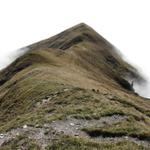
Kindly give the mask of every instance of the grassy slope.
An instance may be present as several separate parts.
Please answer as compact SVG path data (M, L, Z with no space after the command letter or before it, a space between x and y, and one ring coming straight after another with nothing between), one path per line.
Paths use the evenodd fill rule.
M120 114L129 116L128 121L118 125L119 126L119 130L115 128L115 125L109 126L103 129L95 127L91 129L84 129L88 132L104 132L115 133L124 131L124 135L133 135L150 137L150 101L144 99L134 94L132 89L128 90L117 81L122 81L122 76L127 74L132 77L139 77L133 68L122 60L114 50L114 47L101 37L94 31L82 24L80 25L60 34L59 35L28 47L32 49L5 69L1 71L0 76L0 113L0 131L4 131L27 124L42 124L57 119L64 118L71 115L77 118L96 119L105 116L116 114ZM52 99L46 106L44 105L37 107L37 103L42 101L46 96L56 92L62 91L65 88L72 89L65 93L60 94L55 98ZM79 141L79 145L91 148L90 145L85 141L81 144ZM124 144L115 145L119 150L119 146ZM91 90L93 89L99 90L97 92ZM110 143L110 147L115 144ZM96 149L99 147L95 144Z

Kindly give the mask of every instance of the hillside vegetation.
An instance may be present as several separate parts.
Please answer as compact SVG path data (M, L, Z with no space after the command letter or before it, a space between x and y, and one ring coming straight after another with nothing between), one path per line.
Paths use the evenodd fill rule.
M13 149L44 149L93 150L105 149L111 150L150 149L150 101L139 96L134 90L131 84L132 81L141 82L144 80L138 73L136 69L122 59L119 53L114 46L97 33L90 27L82 23L67 30L55 36L32 45L28 46L28 50L25 54L18 58L11 64L0 72L0 149L4 149L8 150Z

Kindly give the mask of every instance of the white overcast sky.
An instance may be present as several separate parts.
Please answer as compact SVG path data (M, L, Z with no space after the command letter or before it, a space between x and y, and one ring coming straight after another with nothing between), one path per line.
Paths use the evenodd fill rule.
M142 69L143 72L146 76L150 76L150 66L149 68L150 60L150 0L0 0L0 68L4 67L13 61L16 50L20 48L52 36L68 28L81 22L84 22L92 27L109 41L116 46L129 61L137 66Z

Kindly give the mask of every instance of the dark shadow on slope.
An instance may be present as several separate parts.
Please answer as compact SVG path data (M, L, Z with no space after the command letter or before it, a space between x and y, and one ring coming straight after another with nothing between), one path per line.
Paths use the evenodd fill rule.
M150 142L150 137L146 135L142 135L132 134L129 135L125 132L117 132L119 133L115 132L113 132L98 130L94 130L90 131L84 131L92 138L96 138L100 137L109 138L117 138L118 137L119 138L127 136L132 138L136 138L136 139L145 141Z
M131 84L126 80L120 77L115 77L115 81L125 89L130 91L134 91L134 90Z
M82 33L82 34L77 36L73 38L71 36L70 40L69 38L64 42L64 41L65 40L61 40L61 37L57 42L52 43L47 47L52 48L58 48L64 50L68 49L73 46L78 44L84 41L95 42L96 42L96 39L91 35L87 33ZM62 38L62 39L64 38L62 36ZM67 36L69 37L69 35Z

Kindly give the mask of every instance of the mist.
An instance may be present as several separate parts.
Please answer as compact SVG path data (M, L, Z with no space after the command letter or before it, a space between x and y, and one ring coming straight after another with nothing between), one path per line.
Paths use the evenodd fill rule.
M128 57L123 56L125 57L122 58L136 69L138 74L140 75L142 79L140 80L128 79L129 83L133 82L133 88L135 92L141 96L146 98L150 98L150 75L149 77L150 73L150 69L147 67L149 66L148 63L148 58L147 60L145 55L147 54L142 54L140 57L137 55L138 56L134 55L136 57L136 61L133 62L133 60L129 60L130 57L126 58ZM128 55L128 56L130 55L131 57L132 53L131 51L127 53L126 52L126 56ZM138 63L142 60L143 60L142 63ZM145 62L144 60L145 57ZM124 52L123 50L122 52Z
M2 54L4 55L0 55L0 70L4 69L5 68L14 61L28 51L30 49L28 47L24 47L16 50L10 51L4 51L6 52Z
M150 79L147 75L146 77L146 70L144 75L144 72L143 74L144 71L145 70L141 71L142 72L138 72L143 76L143 78L146 80L142 82L137 83L139 82L135 82L133 87L135 91L136 92L141 96L146 98L150 98ZM146 65L148 65L147 63ZM140 71L140 68L139 69Z
M148 79L147 82L142 84L141 82L141 84L135 83L133 87L135 91L136 92L141 96L146 98L150 98L150 92L149 94L150 88L150 82Z

